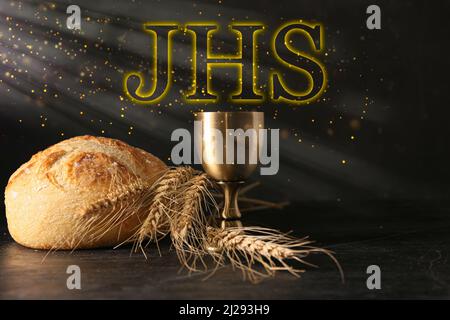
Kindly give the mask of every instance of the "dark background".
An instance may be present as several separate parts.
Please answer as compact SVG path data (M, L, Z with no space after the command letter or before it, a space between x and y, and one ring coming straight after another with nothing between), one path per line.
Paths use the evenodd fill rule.
M251 224L262 224L283 230L293 229L296 235L310 235L337 252L347 277L347 286L341 286L338 273L330 261L322 257L320 271L310 272L297 283L286 274L257 288L244 283L231 271L204 283L175 273L179 266L174 254L147 263L140 257L129 258L129 249L53 254L42 264L43 253L25 249L12 242L5 230L0 251L0 265L5 272L1 282L5 297L60 297L235 298L361 298L448 297L448 234L450 159L449 145L448 48L450 29L447 23L450 6L448 1L265 1L104 1L0 1L0 185L5 186L10 175L36 152L63 139L82 134L106 135L143 148L168 162L172 145L169 134L176 128L192 128L193 112L200 110L258 109L265 111L267 126L281 129L281 161L279 175L253 178L263 182L253 196L279 201L290 200L293 204L283 211L248 214ZM269 27L259 45L264 48L271 33L284 22L296 19L321 22L325 27L325 52L317 58L325 64L329 78L327 91L317 102L299 107L268 102L258 107L236 106L223 102L213 105L189 105L182 102L179 92L189 87L189 42L176 36L174 64L176 82L168 97L156 106L133 105L125 98L122 88L123 72L147 69L150 62L150 38L141 32L142 22L167 20L181 22L216 20L224 26L233 21L261 21ZM87 271L86 290L79 294L65 290L65 267L71 263L80 264ZM383 269L383 291L379 293L367 291L365 267L375 263ZM82 10L82 31L67 31L65 9L70 4L78 4ZM382 14L382 30L366 29L366 7L371 4L380 5ZM234 87L233 72L215 72L214 86L225 93ZM263 78L276 64L262 48L260 58ZM224 31L217 40L223 50L232 50L233 43ZM3 202L0 208L1 223L5 222Z
M141 32L141 22L170 20L179 22L216 20L226 26L232 19L264 22L268 26L267 37L284 22L295 19L323 22L325 29L325 54L317 58L325 63L329 78L329 88L319 101L300 107L268 102L259 108L266 112L267 126L282 129L280 172L274 177L262 177L264 195L277 199L335 202L339 205L351 205L358 201L447 201L449 192L448 111L448 73L447 44L450 34L446 19L449 7L447 1L434 1L432 6L426 1L376 1L382 12L382 29L371 31L366 28L366 8L373 1L277 1L275 5L270 1L76 1L82 10L82 31L68 31L65 26L65 10L70 1L2 1L0 5L0 51L2 62L0 76L0 136L1 158L0 185L5 186L10 175L35 152L68 137L84 134L103 135L120 139L148 150L168 162L171 148L170 133L178 127L192 128L192 112L198 110L230 110L238 107L228 104L199 106L182 103L178 91L187 89L190 83L188 58L189 42L176 38L174 61L177 81L168 97L158 106L134 106L125 98L122 88L123 72L146 69L150 61L150 38ZM225 92L233 85L233 73L216 72L214 83ZM267 71L276 66L271 57L262 49L261 68ZM225 31L220 40L224 51L234 47ZM267 44L262 36L261 48Z

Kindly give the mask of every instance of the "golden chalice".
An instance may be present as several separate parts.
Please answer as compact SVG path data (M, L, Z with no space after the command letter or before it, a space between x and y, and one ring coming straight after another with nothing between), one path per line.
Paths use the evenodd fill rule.
M197 114L196 120L201 122L198 126L202 129L196 131L196 151L201 160L202 165L207 174L217 181L218 184L222 187L224 195L224 206L221 213L221 217L226 220L239 219L241 215L238 204L238 194L240 188L255 170L257 168L259 156L259 149L263 142L260 139L259 130L264 128L264 112L202 112Z

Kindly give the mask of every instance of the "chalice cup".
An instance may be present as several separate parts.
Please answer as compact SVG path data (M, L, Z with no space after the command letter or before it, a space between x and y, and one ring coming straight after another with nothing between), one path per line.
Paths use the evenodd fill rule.
M224 205L221 211L221 218L227 220L234 220L242 218L238 203L238 194L240 188L255 170L257 168L259 159L259 150L263 142L259 130L264 129L264 112L242 111L237 112L201 112L196 115L196 120L201 121L198 125L202 130L196 130L196 148L197 156L201 157L201 162L204 169L209 176L216 180L223 190L224 200Z

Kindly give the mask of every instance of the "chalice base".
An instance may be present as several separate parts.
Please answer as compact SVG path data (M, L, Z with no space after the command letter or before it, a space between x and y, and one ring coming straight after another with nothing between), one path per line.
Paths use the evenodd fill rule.
M239 190L246 181L232 181L234 182L226 181L218 181L218 184L222 187L224 195L224 206L221 212L221 218L225 220L233 220L240 219L242 216L238 204L238 196Z

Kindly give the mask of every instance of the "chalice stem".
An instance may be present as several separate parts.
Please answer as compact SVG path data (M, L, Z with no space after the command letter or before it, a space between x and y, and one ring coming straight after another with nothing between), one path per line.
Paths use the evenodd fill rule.
M239 209L238 202L238 196L239 190L241 186L244 182L226 182L224 181L219 183L222 187L224 194L224 207L221 214L221 217L226 220L239 219L241 218L241 213Z

